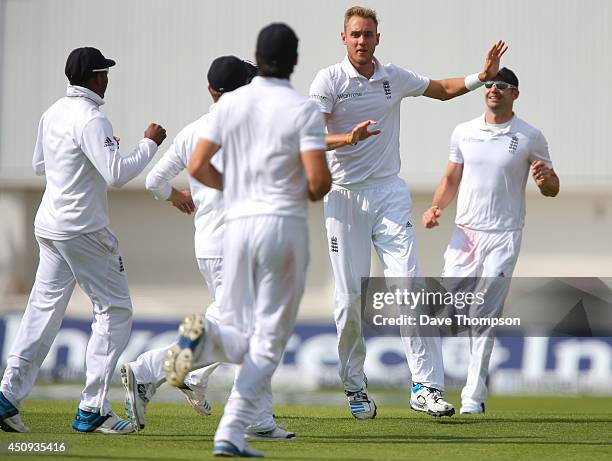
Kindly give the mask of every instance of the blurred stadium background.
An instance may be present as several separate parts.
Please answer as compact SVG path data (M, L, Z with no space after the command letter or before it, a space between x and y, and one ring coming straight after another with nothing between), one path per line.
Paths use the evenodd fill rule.
M205 77L209 62L224 53L252 59L257 31L271 21L284 21L293 26L300 38L300 59L291 83L304 94L317 70L343 59L345 52L339 38L344 10L357 2L313 0L306 2L275 0L257 1L155 0L0 0L0 357L3 365L28 296L37 265L37 247L33 234L33 221L44 187L44 180L33 175L30 165L40 114L65 92L64 63L69 52L77 46L96 46L118 63L111 71L105 108L125 153L139 140L148 122L160 122L169 132L157 160L178 130L208 110L210 102ZM612 125L612 86L608 85L612 69L612 4L607 0L580 2L573 0L520 0L492 5L475 1L405 2L380 0L363 4L378 10L381 41L376 56L434 78L461 76L480 70L488 47L501 37L511 48L502 61L520 77L521 95L515 106L517 114L542 130L547 137L554 164L561 179L561 193L555 200L542 197L530 181L528 188L528 211L522 249L515 276L612 277L612 160L606 134ZM164 345L175 337L175 324L183 314L203 310L209 298L193 259L193 221L144 191L145 172L122 189L108 192L112 225L120 241L133 295L135 329L123 358L132 358L147 348ZM491 379L493 393L576 392L578 382L590 382L587 392L612 394L612 338L548 338L500 340L493 359ZM311 263L298 326L275 382L312 388L338 385L333 317L333 280L328 259L321 204L310 206ZM402 174L413 192L413 219L418 222L447 163L448 141L454 125L483 112L482 90L458 99L444 103L423 98L407 99L402 106ZM91 310L89 300L76 288L61 332L42 370L42 382L65 383L80 379ZM372 382L386 387L408 386L409 375L398 339L370 338L367 371ZM438 276L443 265L442 255L453 227L454 209L447 209L442 227L427 232L417 225L418 252L423 275ZM450 383L464 378L466 365L465 342L445 339L447 374ZM373 274L381 273L374 259ZM185 176L177 184L187 185Z

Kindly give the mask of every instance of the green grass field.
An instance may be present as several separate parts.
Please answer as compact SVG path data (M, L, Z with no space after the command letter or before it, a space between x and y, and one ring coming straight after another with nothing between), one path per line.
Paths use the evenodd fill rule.
M485 461L490 460L612 460L612 398L587 398L493 397L489 399L489 410L486 416L455 416L451 418L435 419L411 411L407 406L397 407L380 406L376 420L355 421L344 407L278 406L275 410L279 422L286 424L299 435L296 442L252 442L270 459L303 460L391 460L408 459ZM30 401L26 402L22 411L23 420L33 432L26 434L12 434L0 432L1 459L166 460L187 461L211 458L212 438L222 410L221 406L214 406L214 415L207 418L196 415L186 404L152 402L148 408L146 429L138 434L115 436L76 433L69 427L77 403L68 401ZM5 451L9 441L66 441L68 453L59 455L10 455ZM115 403L115 409L122 415L121 404Z

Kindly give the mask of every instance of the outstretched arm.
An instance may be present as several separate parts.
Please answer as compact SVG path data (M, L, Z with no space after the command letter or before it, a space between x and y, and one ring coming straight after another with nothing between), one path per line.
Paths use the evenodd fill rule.
M441 217L442 211L454 198L457 192L462 177L463 167L463 163L456 163L449 161L444 175L436 189L432 202L432 206L424 212L422 219L422 224L429 229L439 225L438 219Z
M508 48L504 41L500 40L489 49L486 57L483 71L478 74L471 75L464 78L452 78L440 80L431 80L429 85L423 94L424 96L440 100L448 100L466 93L479 87L483 82L493 79L498 73L501 58Z

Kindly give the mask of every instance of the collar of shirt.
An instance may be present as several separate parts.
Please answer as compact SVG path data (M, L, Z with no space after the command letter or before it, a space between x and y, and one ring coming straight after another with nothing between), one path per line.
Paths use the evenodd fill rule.
M476 125L480 130L485 131L492 133L501 135L515 132L517 129L516 127L518 119L514 113L510 123L510 124L502 129L497 129L493 126L486 123L485 118L485 114L483 114L477 121Z
M257 76L252 79L251 85L254 84L257 86L265 85L272 86L282 86L291 87L290 81L287 79L272 77Z
M375 66L375 71L369 81L374 81L381 80L388 77L388 73L384 67L376 57L373 57L373 61ZM350 61L347 54L341 63L342 68L346 71L350 78L358 78L367 79L357 71Z
M83 97L89 99L93 102L98 106L102 106L105 102L99 95L92 91L84 87L73 85L67 85L66 97Z

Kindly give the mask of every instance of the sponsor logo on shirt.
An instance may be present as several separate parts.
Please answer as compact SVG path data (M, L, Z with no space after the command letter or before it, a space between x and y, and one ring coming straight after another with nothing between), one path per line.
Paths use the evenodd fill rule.
M517 136L515 134L511 139L509 146L508 151L510 154L514 154L516 151L518 147L518 144L519 140Z
M340 101L353 98L364 96L362 92L347 92L345 93L341 93L337 95L338 100Z
M339 250L337 237L333 236L332 236L330 240L330 246L331 252L339 253L338 252Z
M406 228L410 228L413 227L410 221L408 220L406 223Z
M110 137L106 137L103 147L114 147L114 142Z
M466 137L462 139L464 140L462 141L467 142L485 142L485 139L478 138L472 137Z
M310 99L321 101L327 101L328 99L329 98L323 95L313 94L312 94L308 96L310 97Z
M385 94L387 98L387 99L391 99L391 88L390 83L388 80L384 80L383 82L383 86Z

